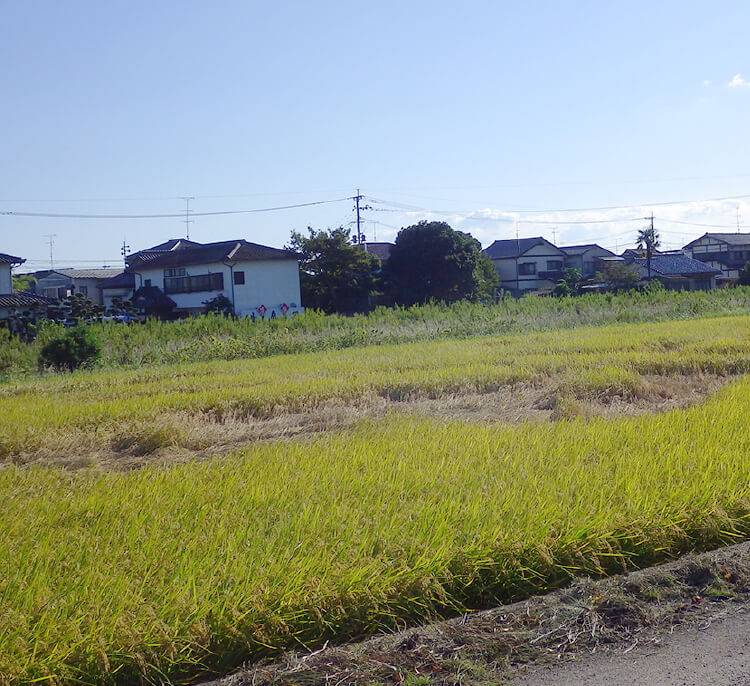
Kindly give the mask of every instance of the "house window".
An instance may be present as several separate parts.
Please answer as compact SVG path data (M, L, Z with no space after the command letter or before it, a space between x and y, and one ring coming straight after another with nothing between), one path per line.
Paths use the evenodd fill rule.
M519 275L536 275L536 263L530 262L532 263L521 263L518 267L518 271Z
M592 274L594 271L594 262L592 261L586 261L588 262L583 262L583 270L584 274Z
M562 261L547 261L547 270L550 271L557 271L562 269Z
M234 274L234 284L237 285L241 285L245 284L245 275L244 271L235 271Z
M144 284L145 287L151 287L152 283L152 280L150 279L145 279Z
M213 273L204 275L164 278L164 292L168 294L213 291L223 290L223 273Z
M88 287L86 286L80 286L78 290L82 295L87 296L88 294Z
M186 276L186 270L183 266L178 268L169 268L164 270L164 278Z
M44 296L52 298L57 298L59 294L58 292L58 288L54 287L56 288L44 288Z

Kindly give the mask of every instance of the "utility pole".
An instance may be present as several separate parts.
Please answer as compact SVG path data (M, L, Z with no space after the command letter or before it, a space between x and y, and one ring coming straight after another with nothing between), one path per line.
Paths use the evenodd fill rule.
M54 238L56 238L56 234L49 234L47 235L43 235L43 237L47 238L49 246L50 260L50 270L54 270L53 250L54 242Z
M127 266L126 258L130 250L130 246L126 244L126 242L125 238L123 238L123 242L120 251L124 261L126 268Z
M371 206L365 204L361 204L361 202L364 198L359 189L357 189L357 195L352 198L355 202L355 206L354 210L357 216L356 222L357 224L357 230L356 243L360 244L364 243L365 238L361 231L361 211L372 209Z
M189 224L193 222L190 218L190 201L194 199L194 196L180 196L180 199L185 200L186 202L185 219L181 221L186 224L186 239L190 240L189 228Z

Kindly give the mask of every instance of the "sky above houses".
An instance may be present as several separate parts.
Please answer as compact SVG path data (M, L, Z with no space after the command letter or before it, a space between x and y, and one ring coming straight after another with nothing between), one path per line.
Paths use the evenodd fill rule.
M281 248L292 231L345 225L354 220L352 197L359 187L367 198L363 229L369 240L393 240L399 228L423 220L443 220L487 244L496 239L542 235L561 244L595 242L618 251L630 246L652 211L665 248L678 247L707 231L750 230L750 52L747 47L750 4L743 2L454 2L168 2L160 1L35 3L0 0L1 125L3 163L0 167L0 251L27 258L26 270L49 267L51 234L55 267L120 265L123 240L134 251L187 233L199 242L240 238ZM192 223L184 224L185 196L191 196ZM251 210L317 203L303 207L257 212Z

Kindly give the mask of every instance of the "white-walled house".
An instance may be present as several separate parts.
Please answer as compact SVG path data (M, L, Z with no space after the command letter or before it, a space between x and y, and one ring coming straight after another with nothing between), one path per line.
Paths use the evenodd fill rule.
M530 292L553 288L558 280L562 277L567 255L553 244L542 237L516 239L496 240L482 252L492 260L500 279L500 287L517 297Z
M301 300L298 255L293 252L252 243L241 239L204 244L178 239L174 239L127 257L127 273L133 274L135 291L145 286L156 286L174 302L176 313L197 314L205 311L205 303L221 295L225 296L232 304L234 314L243 317L252 316L266 318L296 313L302 311Z
M23 264L25 259L6 254L0 252L0 295L7 295L13 293L12 278L11 271L13 266Z
M745 265L750 259L750 233L705 233L704 235L684 246L682 250L685 255L691 258L705 263L721 272L717 278L720 282L731 283L736 281Z
M54 299L63 299L75 293L80 293L99 305L103 304L100 285L109 279L123 272L123 268L98 268L94 269L57 269L40 272L33 292Z
M614 253L596 244L582 244L584 245L564 246L559 248L566 254L565 265L566 268L574 268L579 270L583 279L590 279L595 276L597 269L597 261L603 258L614 257Z
M36 317L35 311L40 308L44 308L52 302L47 298L30 293L20 293L14 292L11 271L13 267L24 263L25 259L6 254L0 252L0 320L10 320L19 315Z

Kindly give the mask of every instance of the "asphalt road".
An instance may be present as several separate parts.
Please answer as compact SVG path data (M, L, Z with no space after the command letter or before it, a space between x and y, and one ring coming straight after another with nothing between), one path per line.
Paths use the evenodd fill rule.
M507 682L509 686L750 686L750 612L744 612L715 619L702 625L681 627L670 634L661 635L658 642L628 647L623 651L582 656L575 661L558 665L534 667Z

